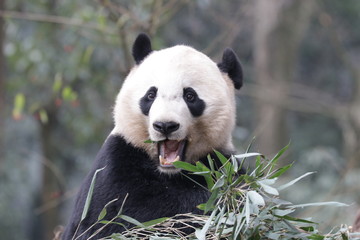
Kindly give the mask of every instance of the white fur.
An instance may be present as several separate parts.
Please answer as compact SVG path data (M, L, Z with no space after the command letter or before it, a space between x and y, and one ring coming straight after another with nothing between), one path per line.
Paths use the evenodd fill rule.
M144 149L154 160L158 161L157 149L155 144L143 143L149 139L156 141L163 140L162 136L154 130L152 124L156 121L172 121L180 123L180 128L168 138L180 140L189 138L185 161L193 162L215 149L233 151L231 135L235 122L235 109L234 86L226 74L221 73L216 64L205 55L188 46L176 46L151 53L139 66L135 66L127 77L117 98L114 110L115 127L111 134L120 134L130 143L137 147ZM186 86L193 88L206 105L204 113L198 117L193 117L183 99L183 90ZM145 116L141 111L139 101L152 85L158 88L157 96L149 112L149 116Z

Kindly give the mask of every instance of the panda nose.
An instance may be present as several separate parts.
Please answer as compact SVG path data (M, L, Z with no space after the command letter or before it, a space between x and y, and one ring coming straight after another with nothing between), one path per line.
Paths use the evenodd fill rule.
M179 129L180 124L179 124L175 122L160 122L158 121L153 123L153 128L157 131L166 135L167 135Z

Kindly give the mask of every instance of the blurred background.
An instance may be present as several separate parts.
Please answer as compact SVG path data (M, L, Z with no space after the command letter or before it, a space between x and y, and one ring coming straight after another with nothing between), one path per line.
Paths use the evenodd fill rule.
M325 232L341 224L353 224L360 199L360 0L256 0L252 1L180 0L153 0L141 1L119 0L7 0L0 0L0 239L51 240L55 226L65 223L71 211L75 194L104 140L112 129L112 106L124 78L133 64L131 46L138 33L145 32L151 36L154 50L178 44L189 44L218 62L225 47L232 47L242 62L244 73L244 86L237 95L237 125L233 136L239 153L244 152L255 136L252 150L266 154L269 158L291 141L290 149L280 164L295 163L283 180L292 179L310 171L317 172L285 192L281 192L281 197L294 203L325 201L338 201L350 204L347 208L322 207L305 209L297 214L302 217L310 217L319 222L319 228Z

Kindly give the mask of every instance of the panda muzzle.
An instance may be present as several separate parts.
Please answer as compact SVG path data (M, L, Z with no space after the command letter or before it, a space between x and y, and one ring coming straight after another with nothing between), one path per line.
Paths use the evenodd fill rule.
M186 140L179 141L177 140L166 140L158 143L159 153L160 166L163 167L173 167L173 163L177 161L181 161L184 155L184 152Z

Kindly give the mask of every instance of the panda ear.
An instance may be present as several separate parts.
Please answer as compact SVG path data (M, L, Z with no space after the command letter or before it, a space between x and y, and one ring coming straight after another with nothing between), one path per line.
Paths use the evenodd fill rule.
M235 89L239 89L242 87L243 83L243 76L241 64L233 50L229 48L226 48L223 53L222 62L218 64L219 70L223 72L228 74L229 78L233 81Z
M152 52L151 42L149 36L144 33L140 33L137 37L133 45L132 52L132 54L137 65L141 63L145 58L147 56Z

